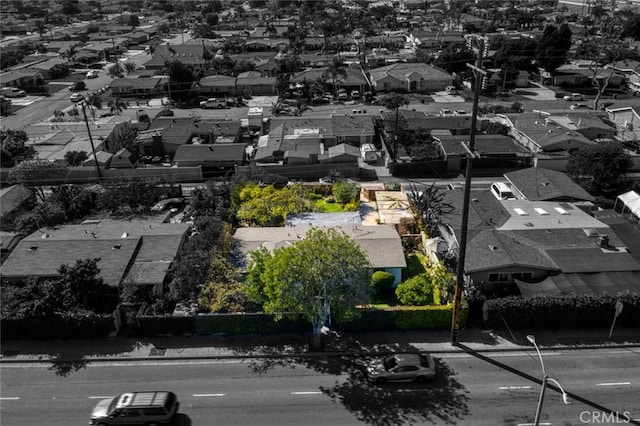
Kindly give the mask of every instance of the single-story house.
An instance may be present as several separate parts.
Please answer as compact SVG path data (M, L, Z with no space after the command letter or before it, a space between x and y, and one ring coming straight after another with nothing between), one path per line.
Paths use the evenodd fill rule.
M235 83L235 89L236 93L247 93L251 95L262 96L271 96L276 94L276 89L277 77L237 77Z
M75 264L77 259L98 258L99 275L107 285L116 287L127 281L142 285L150 285L154 294L160 295L164 292L169 266L181 249L191 225L184 223L164 223L165 215L138 219L125 220L103 219L97 222L93 220L73 225L60 225L54 228L41 229L23 239L7 258L0 269L4 279L16 282L32 276L47 278L59 276L59 267L64 264ZM147 271L145 276L137 275L140 269ZM153 281L149 281L149 276L156 277Z
M214 75L205 77L199 80L198 90L201 95L214 97L218 96L221 97L235 94L236 77L233 77L221 75Z
M535 113L524 113L515 115L507 115L505 123L510 129L511 134L517 142L534 153L545 152L571 152L586 147L594 145L595 143L583 135L574 128L569 128L558 124L559 120L554 120L549 117L540 115Z
M246 153L246 148L244 144L234 143L214 143L212 144L191 144L178 146L173 159L174 163L179 167L188 167L201 166L205 168L232 169L245 163Z
M381 92L397 90L405 90L409 92L417 92L440 91L453 84L453 76L450 74L436 67L421 63L398 63L394 64L372 69L370 73L372 84L376 91Z
M164 88L168 81L168 78L117 78L111 82L109 86L113 94L119 96L152 96L160 94L164 92Z
M36 86L44 81L44 76L42 72L35 69L23 68L0 73L0 82L3 87L16 87L20 88L32 86Z
M356 168L361 155L360 148L346 143L342 143L337 145L329 147L324 153L318 156L318 162L323 164L344 163L353 163Z
M534 201L579 202L594 202L595 198L574 181L565 173L553 170L537 167L532 167L506 173L505 172L504 176L510 184L514 195L518 198Z
M137 165L139 160L139 156L137 152L131 152L125 148L123 148L115 153L111 158L109 165L110 168L135 168Z
M338 226L332 227L348 235L366 254L373 270L384 270L394 275L398 284L401 280L402 270L407 267L400 236L392 225L363 226L359 225L357 227L351 226ZM271 250L292 244L304 237L311 228L310 226L299 225L294 227L287 226L283 227L245 228L238 228L234 235L234 239L240 251L244 257L243 265L248 265L248 260L251 251L263 246Z
M501 135L476 135L475 140L476 152L480 154L480 158L474 161L474 168L505 169L512 169L519 166L528 165L530 161L531 153L523 147L518 144L510 137ZM457 171L462 172L466 163L466 159L468 152L464 145L469 145L469 136L445 136L441 135L434 138L440 149L444 158L447 163L447 171L453 172Z

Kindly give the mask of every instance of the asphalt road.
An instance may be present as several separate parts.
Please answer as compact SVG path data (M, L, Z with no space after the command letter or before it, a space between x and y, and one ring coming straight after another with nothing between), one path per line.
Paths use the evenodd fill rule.
M371 424L376 425L423 424L430 425L523 425L532 423L539 396L541 371L536 352L522 352L481 354L443 354L439 361L439 373L436 381L425 384L404 384L372 385L365 380L363 373L367 360L361 357L337 358L279 359L119 362L83 364L3 364L1 372L1 423L13 426L86 424L91 409L99 399L132 390L172 390L178 394L182 408L175 425L329 425ZM595 415L599 420L611 410L619 412L620 423L628 417L640 420L640 352L626 349L543 352L547 373L558 378L574 403L565 406L558 392L549 389L544 400L542 425L574 425L592 423Z

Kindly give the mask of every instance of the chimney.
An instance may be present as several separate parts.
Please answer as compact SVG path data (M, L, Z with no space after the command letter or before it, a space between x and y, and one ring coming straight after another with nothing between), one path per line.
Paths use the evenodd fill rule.
M608 248L609 246L609 236L607 235L600 235L598 243L598 246L601 248Z

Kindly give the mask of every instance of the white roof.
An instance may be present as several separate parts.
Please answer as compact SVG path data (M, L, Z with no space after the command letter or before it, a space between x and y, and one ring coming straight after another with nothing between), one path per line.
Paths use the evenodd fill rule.
M606 224L593 217L576 206L574 206L570 203L562 203L547 201L534 201L517 199L515 200L498 200L502 205L510 216L504 224L497 229L501 230L554 229L585 228L609 228Z

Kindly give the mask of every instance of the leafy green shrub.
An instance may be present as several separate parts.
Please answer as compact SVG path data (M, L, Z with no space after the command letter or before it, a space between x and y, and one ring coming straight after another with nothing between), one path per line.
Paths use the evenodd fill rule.
M343 205L354 201L358 195L360 190L358 185L353 182L343 182L345 181L333 183L332 192L337 202Z
M401 303L411 306L419 306L430 305L434 303L434 289L435 287L429 275L425 273L414 276L399 284L396 290L396 295Z
M364 309L360 311L359 317L347 323L340 324L341 329L348 331L356 331L363 332L368 331L391 330L446 330L450 329L452 320L452 305L441 306L397 307L382 309ZM467 309L463 300L462 308L460 312L459 324L463 327L466 323Z
M616 322L616 326L632 326L640 323L640 295L633 293L625 293L617 296L585 294L575 294L560 296L539 295L526 298L518 296L487 300L483 306L483 320L486 327L500 329L506 327L505 322L511 328L546 328L551 329L609 327L614 316L616 300L620 300L624 307Z
M357 201L353 201L344 205L343 208L346 211L358 211L360 207L360 203Z
M387 271L375 271L372 276L372 286L377 295L381 295L390 292L393 285L395 281L395 276Z
M335 203L336 201L335 197L330 195L323 198L326 203Z

